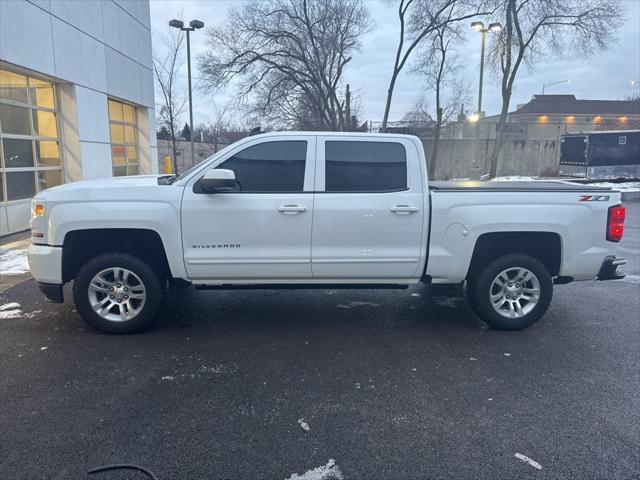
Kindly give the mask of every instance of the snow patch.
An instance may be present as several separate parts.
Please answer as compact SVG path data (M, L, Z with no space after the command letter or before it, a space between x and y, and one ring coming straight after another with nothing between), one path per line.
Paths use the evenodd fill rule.
M4 310L0 311L0 319L7 319L18 318L22 316L22 310L18 309L13 309L11 310Z
M12 302L0 305L0 319L5 319L18 318L22 316L22 310L20 309L21 305L16 302Z
M623 279L621 280L623 281L631 283L638 284L640 283L640 275L625 275L627 276Z
M326 465L315 468L300 475L296 473L292 474L287 480L342 480L345 478L333 459L330 459Z
M22 306L18 303L16 302L12 302L6 304L0 305L0 311L10 310L15 309L20 307Z
M520 453L515 453L515 457L522 461L539 470L543 469L542 468L541 464L540 464L534 460Z
M607 182L598 182L594 183L590 183L586 186L603 187L608 187L614 190L618 190L622 192L640 192L640 182L623 182L619 183Z
M519 181L536 181L536 179L532 177L528 176L519 176L516 175L512 176L508 176L496 177L490 181L506 181L510 182Z
M298 420L299 425L300 425L303 430L308 431L310 430L310 427L302 418Z
M7 275L18 275L30 272L29 269L26 250L12 250L0 249L0 274Z
M44 351L48 349L48 348L47 346L43 346L39 348L41 349L39 350Z

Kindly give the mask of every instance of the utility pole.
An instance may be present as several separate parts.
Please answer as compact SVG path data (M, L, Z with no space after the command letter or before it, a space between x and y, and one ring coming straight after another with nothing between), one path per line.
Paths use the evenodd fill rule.
M471 23L472 30L473 29L481 34L481 48L480 71L478 105L477 113L479 121L482 116L482 100L483 84L484 62L485 53L486 33L491 32L497 33L502 30L502 25L499 23L490 23L487 29L482 21L475 21Z
M189 27L185 27L183 21L175 19L169 21L169 26L179 29L186 32L187 46L187 58L188 80L189 115L190 140L191 154L191 162L193 166L195 164L194 137L193 112L191 66L190 43L190 32L204 27L204 22L197 20L193 20L189 23Z

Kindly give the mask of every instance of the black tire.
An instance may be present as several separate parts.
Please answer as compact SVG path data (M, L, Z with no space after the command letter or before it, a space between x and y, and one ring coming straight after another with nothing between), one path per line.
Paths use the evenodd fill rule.
M551 302L553 295L553 284L551 275L545 265L534 257L524 254L511 254L497 258L468 279L467 289L468 301L471 308L481 319L494 329L505 330L519 330L529 327L539 320L546 312ZM495 310L491 302L491 290L494 279L502 272L512 268L525 268L535 275L539 283L539 297L537 303L531 303L533 307L530 311L519 317L515 318L503 316ZM525 299L522 303L526 306L530 303Z
M73 296L77 310L86 322L97 329L108 333L117 334L135 333L147 329L157 315L161 305L162 297L162 282L160 276L149 264L137 257L124 253L106 253L93 258L83 265L76 276L73 287ZM144 286L146 297L143 305L139 312L131 319L114 321L104 318L93 310L89 297L89 286L95 275L102 271L114 267L124 268L134 273Z

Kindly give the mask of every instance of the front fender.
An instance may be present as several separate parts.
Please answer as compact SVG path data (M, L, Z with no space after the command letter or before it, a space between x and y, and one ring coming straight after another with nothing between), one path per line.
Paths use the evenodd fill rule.
M172 276L176 278L187 278L183 260L180 227L179 210L169 203L157 202L101 202L64 203L50 207L47 228L47 237L49 245L62 246L66 235L71 231L98 229L144 229L156 232L162 241Z

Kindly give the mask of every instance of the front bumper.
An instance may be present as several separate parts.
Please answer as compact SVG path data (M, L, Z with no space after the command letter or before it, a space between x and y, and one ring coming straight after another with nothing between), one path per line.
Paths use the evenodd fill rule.
M33 244L28 248L28 257L30 272L37 282L38 286L48 301L56 303L62 303L63 299L62 256L63 248L53 246Z
M614 256L607 256L603 261L601 267L597 276L595 280L616 280L624 278L626 274L617 271L618 266L626 264L627 260L623 258L618 258Z
M54 246L33 244L28 248L28 259L30 271L32 275L38 282L46 284L63 284L62 271L62 256L63 248Z

